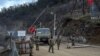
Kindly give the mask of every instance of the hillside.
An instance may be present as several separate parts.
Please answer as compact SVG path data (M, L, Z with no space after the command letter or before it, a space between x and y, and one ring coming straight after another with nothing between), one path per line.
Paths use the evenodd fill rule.
M94 25L96 25L96 23L92 23L89 21L88 20L90 20L90 16L88 17L82 18L87 20L80 20L81 19L76 20L74 19L78 17L73 17L73 15L80 16L78 15L82 15L84 14L82 1L77 1L77 4L76 1L70 0L38 0L38 2L37 3L33 3L21 5L16 7L11 7L7 9L4 8L2 11L1 13L0 11L0 25L5 25L7 28L7 30L15 30L28 29L34 22L41 12L42 11L48 6L48 7L45 12L44 12L42 16L40 16L39 20L33 25L37 25L35 26L39 27L41 21L42 25L42 26L52 28L53 30L53 23L52 25L53 21L54 15L49 14L52 12L53 12L57 15L56 20L56 24L58 28L57 27L57 31L61 31L62 29L64 30L63 33L60 34L66 36L73 34L80 35L84 35L84 33L86 33L85 36L89 37L88 38L94 35L91 35L93 34L97 35L95 36L99 36L99 32L98 34L96 33L92 33L95 31L99 31L95 29L91 26ZM86 5L84 5L86 10L87 13L88 11L88 6ZM99 3L100 5L99 0L94 0L97 1L99 1L96 3L98 6L99 9ZM68 18L72 19L72 20L68 22L67 20ZM89 25L88 29L87 27L86 29L85 26L85 25ZM80 33L81 34L76 34L76 32ZM95 38L97 39L99 37ZM92 41L95 39L91 40ZM85 30L83 29L85 28ZM69 15L71 16L68 16Z
M51 5L49 6L55 5L59 2L55 0L52 1L48 0L43 0L45 1L41 0L43 1L40 0L36 3L25 4L23 5L17 6L13 6L7 9L4 8L2 11L1 13L0 11L0 21L4 24L9 24L11 21L13 24L13 21L18 20L24 21L28 21L27 23L29 23L29 21L31 23L28 25L32 24L38 15L39 15L42 10L48 5L49 7L48 3L49 4ZM49 3L53 2L52 5ZM47 2L47 5L46 3L44 2ZM43 6L44 3L46 4L44 5ZM30 21L33 21L33 22L31 22Z
M1 13L0 11L0 23L4 25L10 26L14 27L12 26L16 24L15 21L19 22L17 21L23 21L23 24L26 25L26 28L30 26L35 20L44 8L47 6L49 7L44 14L40 17L39 21L36 22L36 25L40 23L40 20L44 25L45 23L43 22L47 22L52 21L53 17L53 15L50 15L50 13L51 11L55 13L56 15L57 13L57 18L59 21L59 18L63 18L61 17L66 16L67 13L73 13L73 10L78 10L82 11L82 0L81 2L79 1L78 0L76 4L76 1L70 0L40 0L36 3L33 3L21 5L16 7L15 5L15 7L11 7L7 9L4 8L2 11ZM86 4L85 7L87 7Z

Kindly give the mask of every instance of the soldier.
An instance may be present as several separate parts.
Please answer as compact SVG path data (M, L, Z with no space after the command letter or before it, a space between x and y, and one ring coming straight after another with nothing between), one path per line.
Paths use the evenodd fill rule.
M33 56L32 52L33 54L34 43L35 41L33 35L30 39L30 49L31 53L30 51L30 56Z
M71 47L71 42L70 44L71 41L69 37L67 39L67 48L70 49Z
M74 38L76 37L72 36L71 37L72 46L75 46L75 39Z
M31 40L29 44L30 46L30 56L33 56L32 52L33 46L32 47L32 43Z
M61 41L61 37L60 39L59 35L56 41L58 50L59 50L60 45Z
M35 40L33 36L30 38L32 47L33 49L34 47Z
M53 54L54 52L54 41L52 35L51 38L49 38L48 42L49 40L49 48L48 52L50 52L51 49Z
M36 46L36 50L39 51L39 41L40 41L38 37L36 37L35 42Z

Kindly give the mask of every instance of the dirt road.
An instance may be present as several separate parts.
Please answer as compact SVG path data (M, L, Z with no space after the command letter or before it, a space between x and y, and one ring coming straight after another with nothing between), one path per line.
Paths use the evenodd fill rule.
M36 51L34 48L34 53L33 51L34 56L100 56L100 47L93 47L79 48L75 48L67 49L66 46L62 45L60 48L60 50L57 50L56 45L55 47L55 51L54 49L55 53L49 53L48 50L49 47L46 45L43 46L40 46L40 51ZM29 55L24 55L27 56Z
M61 46L60 50L57 50L56 45L55 48L55 53L53 54L54 53L49 53L48 50L48 46L40 46L40 51L35 51L34 49L34 56L100 56L100 48L87 47L85 48L77 48L67 49L66 46Z

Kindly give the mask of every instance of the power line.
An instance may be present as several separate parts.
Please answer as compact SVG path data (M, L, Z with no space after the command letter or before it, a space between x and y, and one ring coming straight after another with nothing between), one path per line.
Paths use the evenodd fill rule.
M48 7L47 5L47 7L43 9L41 13L40 13L38 17L37 15L37 17L33 24L31 25L34 25L40 17L41 16L42 16L44 12L45 12Z

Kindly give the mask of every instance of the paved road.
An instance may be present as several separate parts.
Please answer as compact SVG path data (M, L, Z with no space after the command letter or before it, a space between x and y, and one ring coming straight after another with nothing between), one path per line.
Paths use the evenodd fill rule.
M56 45L55 48L55 53L53 54L54 53L49 53L48 50L48 46L40 46L40 51L35 51L34 49L34 56L100 56L100 47L92 47L80 48L76 48L66 49L66 46L62 45L60 49L61 50L57 50Z

